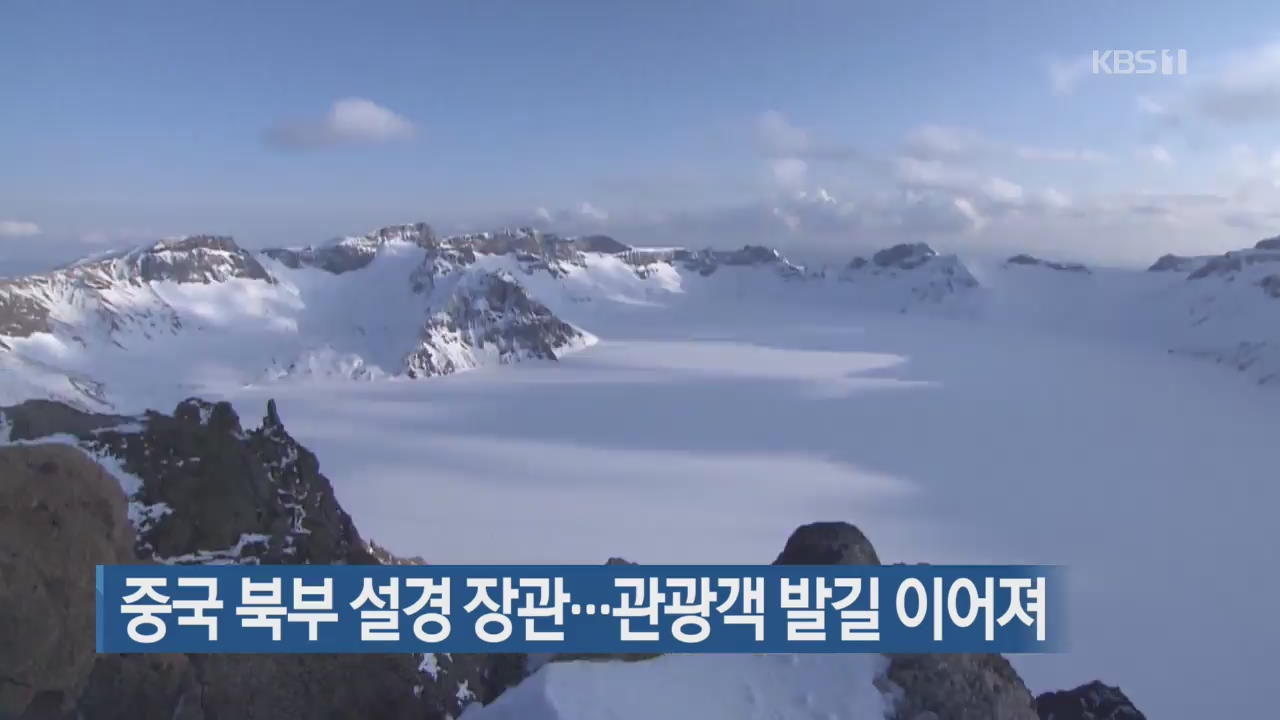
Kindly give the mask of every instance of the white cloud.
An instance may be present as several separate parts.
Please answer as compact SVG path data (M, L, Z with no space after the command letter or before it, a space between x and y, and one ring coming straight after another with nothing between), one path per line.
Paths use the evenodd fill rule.
M1136 98L1136 104L1139 111L1145 114L1163 117L1169 114L1170 110L1167 104L1149 96L1141 95Z
M914 129L908 133L904 144L905 154L923 160L948 160L991 161L1012 158L1028 161L1099 163L1105 162L1109 159L1107 155L1099 151L1087 149L1046 147L1002 141L987 137L975 129L955 126L923 125Z
M1054 59L1049 62L1047 67L1051 91L1054 95L1063 96L1072 94L1083 79L1092 73L1092 57L1086 55L1067 60Z
M1072 201L1069 196L1053 187L1049 187L1040 192L1040 200L1045 206L1056 209L1062 209L1072 206Z
M906 147L909 154L926 159L942 157L954 158L973 155L981 151L993 149L993 145L974 130L967 128L933 125L923 125L907 133Z
M775 110L770 110L759 114L755 121L755 132L757 145L763 154L770 157L791 157L809 161L822 161L839 162L859 159L861 155L856 149L848 145L817 138L811 131L795 124L784 114Z
M756 133L759 141L767 153L781 155L795 155L803 153L809 149L810 139L807 131L791 123L786 116L774 109L760 114L756 121Z
M1158 144L1140 146L1136 151L1137 155L1142 159L1164 167L1172 167L1175 163L1174 158L1168 149L1162 145Z
M12 220L0 220L0 237L26 237L38 235L42 232L40 228L35 222Z
M991 177L984 182L983 189L988 198L998 202L1014 204L1021 202L1024 196L1024 189L1020 185L999 177Z
M808 163L798 157L780 157L771 161L770 166L771 178L778 187L788 190L796 190L801 189L807 180L808 168Z
M1031 146L1019 146L1014 149L1014 154L1022 160L1035 161L1053 161L1090 163L1094 164L1107 162L1110 158L1104 153L1096 150L1063 148L1046 148Z
M364 98L345 98L335 102L323 118L283 123L269 129L266 136L269 143L280 147L292 149L312 149L347 144L372 144L406 140L413 137L417 132L415 126L407 119L387 108Z
M1273 43L1239 53L1229 58L1203 82L1196 87L1194 104L1199 111L1212 119L1226 123L1243 123L1257 121L1274 120L1280 113L1280 43Z
M894 166L895 180L905 185L932 188L959 189L973 187L979 180L977 173L973 170L938 160L929 160L908 156L895 158Z
M578 208L578 214L587 219L602 222L608 220L609 216L608 212L591 204L586 201L582 201Z

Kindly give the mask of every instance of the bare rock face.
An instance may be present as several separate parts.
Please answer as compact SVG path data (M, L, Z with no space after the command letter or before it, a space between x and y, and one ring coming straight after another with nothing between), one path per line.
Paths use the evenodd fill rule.
M899 654L891 656L886 678L892 685L890 693L896 700L894 717L900 720L1039 720L1034 708L1032 696L1012 665L1000 654Z
M678 249L671 252L669 257L661 257L665 261L678 263L688 270L697 272L703 276L710 276L722 267L747 267L770 268L781 277L791 279L804 277L806 269L791 262L776 249L757 245L745 245L739 250L720 250L709 248L700 250ZM658 259L638 257L635 261Z
M1037 720L1031 694L1012 666L999 654L897 654L888 656L890 663L880 683L883 691L893 699L893 720ZM858 528L846 522L820 522L802 526L792 533L774 565L812 564L859 565L876 565L881 563L872 544Z
M231 405L191 399L179 404L171 416L153 412L137 417L97 415L52 402L29 402L0 409L0 421L12 440L29 441L55 434L80 445L0 446L0 718L106 720L238 720L242 718L376 718L430 720L458 717L470 702L488 702L528 674L525 655L402 655L94 655L94 565L155 560L166 562L311 563L393 564L422 562L421 558L401 559L363 539L338 502L314 455L289 436L272 401L259 428L243 428ZM55 463L33 452L56 452ZM113 478L91 455L112 466ZM121 482L133 484L127 500Z
M1255 248L1261 250L1280 250L1280 236L1275 236L1258 241L1255 245Z
M135 418L86 413L56 402L32 401L1 409L13 440L28 440L54 434L73 435L86 451L111 460L136 481L128 513L135 523L139 558L175 563L196 563L210 561L321 563L367 563L374 562L348 515L338 504L329 481L320 471L316 457L287 434L272 401L259 428L245 429L229 403L212 403L192 398L178 404L172 415L151 412Z
M23 338L42 333L64 332L73 337L91 327L114 334L130 327L149 333L176 333L182 326L182 318L153 289L153 283L212 284L235 280L249 280L272 284L276 282L258 260L256 255L239 247L230 236L196 235L159 241L151 245L94 256L47 273L14 278L0 278L0 351L11 345L2 338ZM139 302L121 302L121 296L138 298Z
M1095 680L1074 689L1044 693L1036 698L1035 706L1041 720L1146 720L1146 716L1138 710L1120 689Z
M886 268L891 267L902 269L912 269L925 263L937 256L937 252L926 243L903 243L878 251L873 255L871 260L875 265Z
M1089 274L1090 270L1083 264L1071 262L1064 262L1047 260L1026 254L1016 254L1005 261L1006 265L1038 266L1060 271L1082 273Z
M95 565L133 562L133 532L127 519L125 496L117 482L81 451L65 444L0 447L0 717L54 715L71 707L84 686L94 662Z
M1203 263L1202 259L1172 254L1165 254L1160 257L1148 268L1148 272L1188 272L1198 267Z
M859 286L884 288L899 300L900 311L907 312L910 307L917 304L938 304L955 297L961 297L980 286L977 279L956 255L940 255L926 243L904 243L881 249L869 258L855 257L836 275L839 281Z
M140 654L136 655L101 655L96 658L88 684L77 707L78 716L87 720L204 720L205 716L201 704L203 690L189 656L178 654Z
M783 550L774 561L774 565L879 565L880 561L872 544L856 526L845 522L818 522L802 526L792 533Z
M545 305L530 297L523 287L507 273L475 273L465 270L449 296L425 323L420 346L405 358L406 373L414 378L448 374L482 365L486 357L495 356L498 363L504 364L530 359L555 361L563 350L586 343L586 335L554 314Z

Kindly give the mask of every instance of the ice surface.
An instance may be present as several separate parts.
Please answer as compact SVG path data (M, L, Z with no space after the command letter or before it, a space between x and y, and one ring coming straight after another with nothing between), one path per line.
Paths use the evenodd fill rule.
M872 683L884 662L877 655L670 655L638 663L593 662L551 663L486 707L473 706L462 714L462 720L652 720L656 718L684 718L690 720L742 720L748 718L812 718L816 720L881 720L885 715L885 699Z

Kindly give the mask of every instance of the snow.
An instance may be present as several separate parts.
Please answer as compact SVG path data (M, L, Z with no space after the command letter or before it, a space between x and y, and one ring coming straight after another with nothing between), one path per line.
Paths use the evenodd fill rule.
M274 395L291 432L319 455L343 505L393 551L439 563L599 563L612 554L643 563L754 563L771 561L794 526L823 518L858 523L889 562L1057 563L1071 567L1072 653L1014 659L1035 692L1101 679L1121 686L1152 717L1211 717L1229 696L1260 712L1267 654L1280 635L1265 623L1277 581L1252 574L1250 592L1234 591L1240 571L1265 566L1277 548L1269 530L1280 490L1273 482L1275 396L1213 366L1142 348L932 317L878 315L761 304L676 312L633 305L611 314L597 307L587 327L612 328L595 347L551 365L521 365L411 383L332 383L231 393L236 404L252 408ZM1226 596L1230 607L1192 644L1170 632Z
M462 714L462 720L651 720L655 718L687 718L701 720L744 720L750 718L778 718L824 720L882 720L886 714L885 698L872 683L883 667L884 659L874 655L670 655L640 662L589 662L551 663L486 707L474 705Z
M1054 563L1071 568L1071 653L1012 658L1034 692L1071 687L1098 678L1121 686L1150 717L1266 716L1272 650L1280 638L1272 607L1280 581L1265 572L1279 549L1272 530L1280 493L1274 478L1278 395L1255 382L1280 368L1280 303L1257 285L1276 265L1255 264L1222 278L1093 269L1090 274L966 262L981 286L941 294L912 292L914 270L850 281L785 279L771 268L721 268L707 278L658 262L639 273L616 256L586 255L584 264L528 274L512 256L478 256L476 272L507 272L561 318L599 339L557 363L531 362L418 381L387 377L351 383L352 367L394 369L420 337L428 301L407 288L424 250L406 243L387 243L368 267L339 276L262 261L280 282L236 280L119 297L161 301L185 323L180 332L130 329L81 345L60 334L15 341L16 355L39 363L1 367L0 399L61 392L53 367L102 382L118 410L167 409L190 394L229 399L247 416L274 397L289 431L316 454L358 527L397 554L439 563L600 563L612 555L643 563L758 563L771 561L797 524L845 519L862 527L887 562ZM550 665L517 691L542 712L570 712L567 687L651 682L649 666ZM302 359L309 370L283 382L263 382L263 372ZM674 658L662 662L722 664L766 662L747 658ZM1200 358L1254 363L1242 374Z

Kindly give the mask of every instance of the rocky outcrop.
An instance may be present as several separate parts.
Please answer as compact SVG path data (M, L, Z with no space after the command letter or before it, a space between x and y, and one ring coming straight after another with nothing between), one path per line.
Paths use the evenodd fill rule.
M798 278L804 276L804 268L790 262L776 249L763 246L746 245L736 250L718 250L709 248L700 250L677 249L671 252L669 260L703 276L710 276L722 267L762 267L771 269L783 278Z
M152 245L95 256L45 274L0 280L0 337L23 338L65 327L72 336L87 332L87 322L111 335L132 326L144 332L172 332L181 327L181 319L152 288L154 283L207 284L239 279L275 283L254 254L239 247L230 237L198 235L156 242ZM0 350L8 346L0 339Z
M892 654L885 677L889 684L889 695L895 700L894 717L898 720L1038 720L1030 693L1012 665L1001 654Z
M1220 255L1195 256L1191 257L1166 254L1149 267L1147 271L1187 273L1187 280L1200 280L1216 278L1230 281L1249 270L1253 280L1269 294L1271 290L1266 280L1276 274L1269 275L1258 281L1258 271L1265 273L1267 268L1280 266L1280 237L1261 240L1252 248L1229 251Z
M287 434L272 402L259 428L245 430L230 404L190 399L179 404L171 416L152 412L132 419L83 412L52 401L32 401L1 409L15 441L62 433L75 437L86 451L117 464L125 478L135 486L130 495L129 515L135 525L139 557L166 563L197 563L211 561L317 563L372 563L372 559L348 515L338 505L329 480L320 473L317 458Z
M1189 272L1200 266L1204 262L1203 258L1183 256L1172 254L1165 254L1160 257L1148 268L1148 272Z
M438 243L435 233L428 223L419 222L414 224L384 227L365 236L345 237L326 244L295 249L285 248L271 248L263 250L263 254L280 262L290 268L313 267L335 274L340 274L360 269L370 264L380 249L389 243L409 243L425 249L435 248Z
M589 336L560 319L544 305L530 297L523 287L508 273L464 272L448 291L447 300L432 305L440 308L432 313L425 325L420 346L405 358L406 374L415 378L447 374L479 366L487 361L504 364L527 359L556 360L561 352L588 344ZM437 288L437 296L444 294Z
M880 561L872 544L856 526L845 522L816 522L799 527L788 539L783 549L774 561L773 565L879 565Z
M888 303L902 313L922 304L937 304L958 297L980 286L979 282L962 262L955 255L940 255L926 243L904 243L883 249L873 254L871 258L855 257L838 274L838 281L873 290L871 295L860 298L863 302Z
M0 714L83 720L207 720L290 717L432 719L459 716L471 702L489 703L548 659L514 655L323 655L195 656L171 655L93 656L93 564L132 561L135 551L160 561L421 563L421 558L403 560L359 536L311 454L290 438L272 402L259 429L244 429L230 406L192 399L178 405L172 417L153 412L135 419L84 413L52 403L30 403L3 409L5 426L14 439L28 442L51 433L79 445L13 445L0 448L0 548L22 548L0 556L0 629ZM896 720L1143 720L1119 690L1098 683L1033 699L1011 665L1001 655L892 655L878 684L892 701ZM880 557L860 529L844 522L819 522L797 528L775 560L776 564L878 564ZM263 537L254 543L238 542L239 554L218 553L216 547L237 533ZM645 655L585 658L643 661ZM130 518L141 531L135 546Z
M1037 266L1059 271L1089 274L1090 270L1084 265L1079 263L1044 260L1028 254L1016 254L1005 261L1005 266Z
M1265 263L1280 263L1280 251L1264 250L1241 250L1226 253L1208 260L1189 275L1188 279L1194 280L1219 275L1230 275L1239 272L1249 266Z
M1043 693L1035 699L1035 706L1041 720L1146 720L1146 716L1138 710L1120 689L1095 680L1076 689Z
M1036 720L1031 693L1006 659L996 654L896 654L889 656L889 664L881 682L883 691L891 698L894 706L894 720ZM793 532L774 564L817 564L870 565L881 564L872 544L856 526L845 522L821 522L802 526Z
M312 267L336 274L357 270L368 265L382 248L393 243L411 244L427 251L416 281L428 285L431 276L450 272L474 264L478 255L510 256L517 260L522 270L529 274L541 270L550 272L554 276L560 276L568 265L583 265L582 253L618 254L628 251L630 247L606 235L564 237L527 227L505 229L494 232L470 233L438 237L427 223L387 226L363 236L345 237L327 244L296 249L274 248L263 250L264 254L291 268Z
M880 250L872 256L871 261L875 266L883 268L895 268L903 270L909 270L920 266L938 256L937 252L926 243L902 243Z
M488 702L528 673L525 655L263 655L259 656L93 655L93 564L150 560L162 562L321 563L422 563L422 558L403 559L361 538L311 454L288 434L272 402L259 428L243 428L231 405L192 399L178 405L172 416L153 412L131 418L82 412L58 403L32 402L0 409L0 423L20 445L0 447L0 548L23 548L0 556L0 583L14 578L14 587L0 587L0 717L35 707L27 717L64 718L71 711L80 720L285 718L289 717L438 719L458 716L471 701ZM51 434L68 444L32 446L25 444ZM57 454L53 462L35 452Z
M80 695L94 663L95 565L133 562L133 533L127 518L125 496L116 481L78 449L64 444L0 447L0 717L52 716L69 709Z
M76 266L82 270L109 271L117 277L145 283L165 281L179 283L197 283L206 284L236 278L273 282L271 277L252 253L239 247L230 236L195 235L176 239L160 241L147 248L130 251L118 256Z

